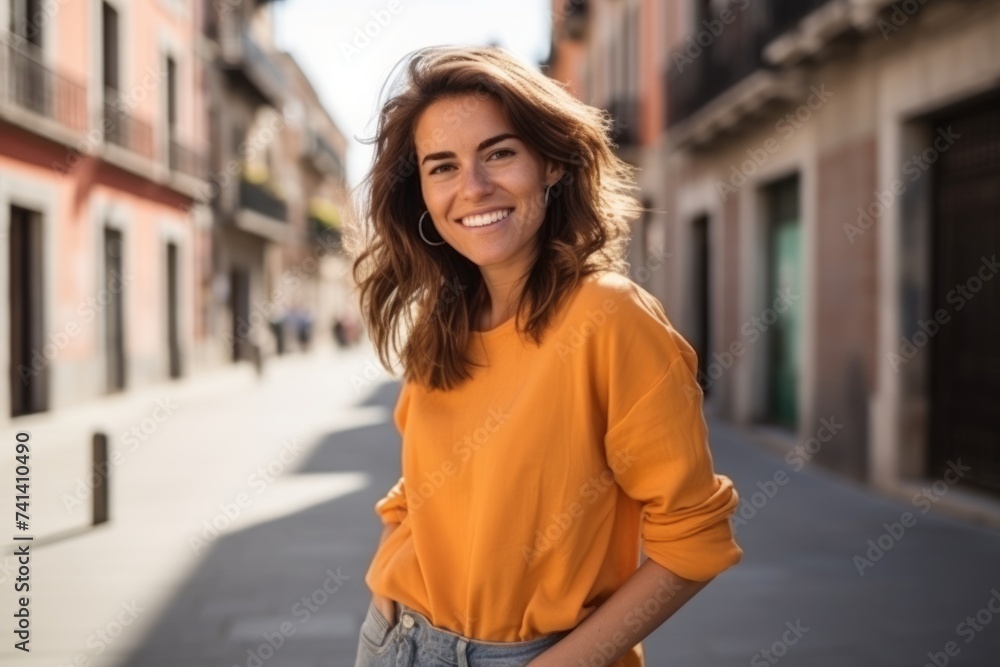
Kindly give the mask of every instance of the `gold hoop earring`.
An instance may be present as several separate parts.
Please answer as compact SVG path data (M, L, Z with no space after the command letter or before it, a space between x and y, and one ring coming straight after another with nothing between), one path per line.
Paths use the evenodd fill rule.
M549 196L551 188L554 186L554 183L547 186L545 192L544 198L544 202L545 206L548 206L549 200Z
M424 218L428 215L429 211L425 211L421 216L418 222L418 231L423 241L427 244L433 246L438 246L442 245L446 243L445 241L435 242L430 241L424 234L422 229L422 225Z

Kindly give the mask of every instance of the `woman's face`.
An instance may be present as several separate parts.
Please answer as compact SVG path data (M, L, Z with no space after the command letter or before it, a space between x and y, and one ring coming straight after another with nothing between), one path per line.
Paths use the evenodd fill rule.
M416 149L422 194L429 213L423 224L424 234L433 241L437 238L430 229L431 219L438 235L457 251L481 268L517 277L526 271L534 257L536 237L545 215L544 193L546 186L557 181L563 168L544 159L518 136L505 118L501 103L491 95L468 94L439 100L427 107L418 120L415 130Z

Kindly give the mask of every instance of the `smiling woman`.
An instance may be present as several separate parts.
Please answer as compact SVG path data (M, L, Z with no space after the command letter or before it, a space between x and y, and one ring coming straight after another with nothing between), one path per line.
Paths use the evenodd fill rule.
M529 272L538 250L537 237L547 210L542 203L543 190L549 190L566 171L558 162L541 156L512 130L500 102L490 96L478 101L475 116L452 126L458 109L465 108L472 95L441 99L429 104L416 125L415 136L419 163L422 197L435 227L445 243L477 266L490 293L491 312L484 311L479 321L483 329L490 329L509 318L516 283Z
M499 49L433 48L412 53L398 89L381 108L372 169L362 185L357 229L355 274L369 318L369 330L386 366L396 351L409 375L437 389L451 388L471 376L465 349L473 331L489 329L516 314L525 333L538 343L552 317L584 275L600 270L623 271L629 221L638 215L632 168L618 158L609 139L610 117L572 97L561 86ZM462 285L464 298L447 301L438 298L446 277ZM396 327L411 317L410 335L402 349L394 349ZM512 211L502 222L491 218Z
M642 667L641 641L717 575L742 557L728 521L739 501L731 480L713 472L694 350L671 325L660 303L625 276L624 252L629 222L638 214L632 169L614 154L608 115L571 97L562 87L497 48L434 47L411 54L403 76L380 112L373 166L357 196L353 226L354 272L372 339L387 368L398 355L405 381L392 417L402 437L402 477L374 507L385 529L365 580L374 595L360 633L356 665L585 666ZM649 558L639 565L639 542Z

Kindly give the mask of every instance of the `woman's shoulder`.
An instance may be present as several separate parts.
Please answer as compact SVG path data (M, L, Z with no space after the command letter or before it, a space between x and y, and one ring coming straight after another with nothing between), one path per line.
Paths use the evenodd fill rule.
M686 357L689 364L694 363L694 350L670 321L660 301L641 286L626 276L609 271L587 276L580 288L561 327L560 340L572 340L576 347L585 346L593 349L597 357L632 373L663 373L677 358Z
M670 323L660 301L641 286L625 275L609 270L604 270L584 276L568 311L572 321L581 316L593 318L598 315L615 316L609 319L624 327L647 324L671 327Z

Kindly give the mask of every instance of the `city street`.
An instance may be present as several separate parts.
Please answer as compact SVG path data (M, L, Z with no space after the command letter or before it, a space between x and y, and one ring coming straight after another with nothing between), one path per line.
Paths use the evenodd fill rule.
M61 412L56 420L41 414L17 420L4 439L11 444L15 430L29 431L32 445L30 653L14 650L11 632L16 568L11 541L4 549L0 611L5 619L0 664L162 667L349 667L353 664L357 635L370 596L363 579L380 531L372 506L399 475L399 442L390 419L398 388L366 347L344 352L327 348L270 360L259 379L247 363L173 385L164 384ZM890 501L808 465L799 470L724 423L709 421L717 471L732 476L746 503L737 533L746 554L742 563L722 575L644 642L649 667L718 667L779 664L810 667L995 666L1000 660L1000 534L923 509L932 503ZM88 464L92 431L108 432L112 453L110 522L91 528ZM8 489L13 485L14 465L10 455L0 465Z

